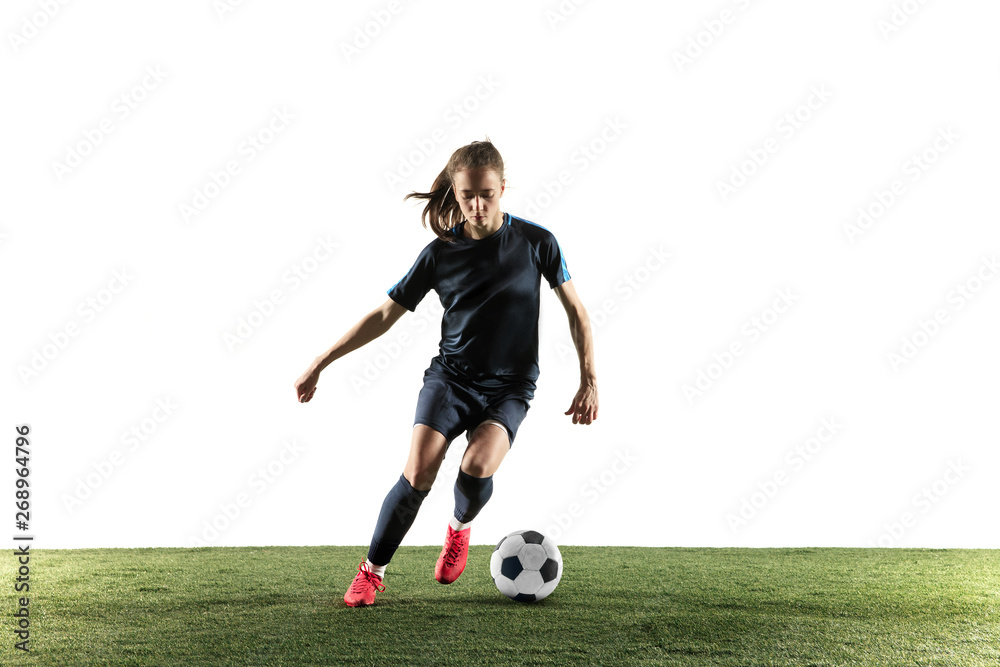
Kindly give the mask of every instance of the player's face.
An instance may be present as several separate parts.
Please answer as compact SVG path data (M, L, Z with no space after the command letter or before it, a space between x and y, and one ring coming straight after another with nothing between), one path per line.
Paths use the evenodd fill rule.
M479 232L492 232L499 228L502 223L502 215L499 203L504 187L495 171L490 169L476 169L456 172L453 177L453 186L457 200L469 226Z

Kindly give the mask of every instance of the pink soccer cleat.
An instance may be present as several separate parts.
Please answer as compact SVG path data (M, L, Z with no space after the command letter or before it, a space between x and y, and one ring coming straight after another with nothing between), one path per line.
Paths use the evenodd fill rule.
M437 561L435 571L435 577L437 581L443 584L453 583L462 573L466 565L471 527L456 532L449 524L447 528L446 541Z
M362 561L355 577L344 597L344 601L348 606L355 607L372 605L375 601L376 591L382 592L386 589L382 583L382 578L370 571L366 562Z

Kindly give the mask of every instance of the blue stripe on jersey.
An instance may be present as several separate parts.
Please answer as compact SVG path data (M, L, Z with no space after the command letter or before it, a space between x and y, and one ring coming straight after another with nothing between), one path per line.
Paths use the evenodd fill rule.
M559 250L561 263L561 273L562 283L570 279L570 278L565 261L565 257L557 238L556 243ZM552 232L541 225L522 218L518 218L528 224L541 228L550 233Z

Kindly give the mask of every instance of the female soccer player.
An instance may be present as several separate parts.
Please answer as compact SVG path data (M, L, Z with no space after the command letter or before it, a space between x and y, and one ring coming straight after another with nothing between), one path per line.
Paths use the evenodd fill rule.
M444 308L439 354L432 358L419 392L408 460L400 477L384 499L367 556L344 597L347 606L373 605L376 591L384 591L384 570L413 522L421 504L431 488L451 441L465 431L468 442L454 487L455 507L435 569L435 578L444 585L455 581L464 570L472 522L493 493L492 477L509 450L532 399L538 372L538 321L540 281L544 277L565 308L580 363L581 383L567 412L574 424L590 424L597 418L598 401L592 339L588 315L574 289L560 247L551 231L499 209L499 201L505 189L503 159L488 138L456 149L428 193L412 193L406 196L429 200L420 218L426 228L426 217L437 238L423 248L410 270L386 292L390 299L362 319L312 364L294 384L300 403L313 398L320 372L335 360L382 335L407 311L413 311L428 291L434 288Z

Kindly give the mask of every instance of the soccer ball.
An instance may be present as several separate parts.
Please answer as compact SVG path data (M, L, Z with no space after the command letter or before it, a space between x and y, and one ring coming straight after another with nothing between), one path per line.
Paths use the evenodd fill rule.
M499 591L511 599L521 602L531 602L540 600L546 597L555 589L561 578L562 572L562 560L560 552L554 541L534 530L523 530L510 533L499 542L491 556L490 567L492 577Z

